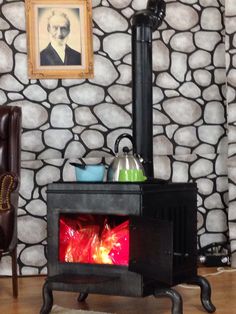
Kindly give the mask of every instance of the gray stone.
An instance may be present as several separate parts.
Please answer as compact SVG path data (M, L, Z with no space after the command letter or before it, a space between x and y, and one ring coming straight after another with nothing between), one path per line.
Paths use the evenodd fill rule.
M163 93L161 89L161 88L154 86L153 89L153 103L156 104L160 102L164 97Z
M204 204L207 209L220 209L224 208L224 205L223 204L219 193L214 193L212 194L206 198Z
M15 56L15 68L14 72L16 77L24 84L28 84L29 82L27 70L27 56L26 54L18 53Z
M24 132L22 135L22 149L27 150L29 150L35 152L39 152L43 150L44 149L44 145L42 141L42 132L38 130L34 130L32 131Z
M171 37L170 44L173 49L173 50L187 53L192 52L196 49L195 48L193 41L193 34L190 32L182 32L178 33Z
M216 68L217 67L225 67L225 47L223 43L222 43L220 44L216 47L216 48L214 52L213 58L213 62Z
M184 81L187 70L187 55L183 53L177 52L173 52L171 57L172 59L171 68L171 72L174 77L179 81L183 82Z
M164 71L168 69L169 68L170 60L169 51L168 49L162 41L158 40L154 40L153 43L153 66L153 70L156 71Z
M212 173L213 171L213 165L212 161L201 158L200 158L192 164L190 168L190 173L193 178L197 178L204 177Z
M236 2L233 0L229 1L227 1L226 8L226 15L229 16L235 16L236 14Z
M10 45L11 45L16 36L20 33L19 32L18 30L9 30L5 32L5 34L6 42Z
M5 92L0 90L0 105L2 105L6 103L7 99Z
M86 130L81 134L81 138L88 148L92 150L93 149L95 149L102 148L104 144L104 139L102 134L101 133L101 132L94 130Z
M89 108L85 107L80 107L75 110L75 120L77 124L84 125L92 125L97 123L98 121Z
M30 214L38 216L42 216L42 217L46 215L47 213L47 207L46 203L39 199L33 199L26 205L26 209Z
M217 143L222 135L226 132L224 130L221 126L209 125L202 125L204 126L200 126L198 130L199 137L201 141L211 144L217 144Z
M209 52L202 50L196 50L195 52L190 55L189 60L189 64L192 69L203 68L211 64L211 54Z
M192 82L185 82L187 83L183 83L180 87L179 90L182 95L188 98L192 98L195 99L201 96L201 91L197 85Z
M24 199L29 200L33 197L32 196L34 185L34 172L33 170L23 169L25 168L21 169L21 179L20 194Z
M0 88L4 89L2 90L18 92L22 90L25 87L17 81L13 76L9 74L5 74L0 76Z
M228 72L227 79L228 83L235 87L236 87L236 69L230 69L229 74Z
M122 10L122 14L127 18L129 19L133 16L134 12L130 7L128 7Z
M77 141L72 141L74 142L70 142L66 149L65 154L64 153L65 158L69 158L76 157L80 158L83 157L86 152L86 150L82 144L83 143L81 143Z
M171 142L166 136L162 135L157 135L159 136L154 136L153 141L153 154L156 155L169 155L173 154L173 146Z
M206 31L199 31L201 32L196 32L194 36L195 36L195 41L198 48L209 51L213 51L217 44L221 41L221 37L219 33L218 32Z
M212 146L208 144L201 144L193 150L193 153L196 154L211 154L215 153L215 148Z
M14 47L20 52L27 53L27 49L26 34L19 34L16 38L14 42Z
M211 78L212 76L210 72L206 70L199 69L199 70L194 71L193 75L195 80L198 85L203 86L209 86L211 83Z
M214 71L214 75L215 83L218 84L225 84L226 80L226 73L225 69L215 69ZM227 97L228 95L228 86L227 88Z
M36 181L39 186L43 186L48 184L54 182L58 181L60 178L60 172L59 168L58 168L54 166L47 165L42 168L36 173Z
M194 101L181 97L177 97L175 98L169 99L163 102L163 108L165 111L176 123L186 125L190 125L198 120L201 116L202 111L200 106Z
M215 163L215 171L217 175L228 175L227 162L227 156L225 151L224 154L221 154L217 155L217 157Z
M207 124L221 124L225 122L225 110L226 110L221 103L216 101L211 101L213 102L207 102L204 109L204 119Z
M49 99L50 103L55 104L70 104L70 101L67 95L67 92L65 88L61 87L58 88L50 93L49 95Z
M117 68L120 74L120 76L118 80L117 79L117 83L125 85L125 84L129 84L131 81L131 66L123 64L122 64L117 67L119 68Z
M168 24L173 28L180 31L185 31L190 29L195 26L198 22L198 20L199 20L197 11L190 6L188 5L182 4L178 2L173 2L175 3L168 3L167 7L166 8L166 15L165 19Z
M168 72L164 72L157 75L156 84L161 87L164 88L166 88L175 89L179 87L179 82L174 79L171 75L172 74L166 73Z
M73 117L73 113L70 107L66 105L57 105L52 108L51 115L50 119L52 127L59 128L69 128L74 126Z
M197 180L196 181L198 189L198 192L203 195L210 195L213 191L214 185L212 180L206 178L202 178Z
M198 230L203 227L204 227L204 219L202 213L201 214L198 210L197 215L197 228ZM199 232L198 233L199 235Z
M115 105L106 103L102 103L104 104L97 105L94 109L94 111L97 116L103 123L106 126L113 129L117 127L129 127L131 124L131 119L130 115L126 113L123 109Z
M2 11L6 19L16 28L20 30L25 30L25 6L23 1L18 1L20 2L16 2L5 4L2 7Z
M41 267L45 265L46 265L47 261L44 253L45 247L42 245L33 245L35 246L30 246L25 248L21 253L21 260L23 264L30 265L37 267Z
M46 130L44 134L44 140L47 145L53 148L59 149L63 149L66 145L73 137L72 133L69 130L65 129L66 130L60 129L62 130L48 129L50 130Z
M46 235L46 230L47 226L46 225L46 221L40 218L36 218L31 216L20 216L22 217L18 217L18 236L19 240L27 244L37 244L44 239L45 239Z
M110 95L115 101L117 103L122 105L127 104L131 102L132 102L132 91L130 87L126 86L119 85L115 84L117 85L111 85L113 86L109 87L108 91Z
M51 149L47 149L45 150L40 154L39 154L37 158L40 159L50 159L55 158L53 159L58 159L62 158L62 156L61 152L57 151L59 150Z
M222 97L220 93L219 88L216 84L214 84L210 86L203 91L203 98L208 101L217 100L222 100Z
M203 29L212 31L217 30L221 30L223 26L222 25L222 19L221 12L216 8L204 8L201 15L201 20L200 22Z
M170 159L166 156L154 156L154 177L159 179L168 180L170 179L171 173L171 166Z
M117 71L111 62L107 59L101 56L97 55L95 55L94 58L94 79L89 79L89 81L95 84L105 86L111 85L117 78L118 77L118 73Z
M116 11L109 8L102 7L98 7L93 10L93 19L100 27L103 31L108 33L127 30L128 24L125 18Z
M163 30L162 33L162 37L165 44L168 44L172 37L175 32L174 30ZM179 47L182 45L177 45L177 41L175 40L174 39L173 48L178 51L178 50L183 48ZM184 43L183 44L184 46Z
M128 6L132 0L122 0L124 1L116 0L110 0L110 3L116 8L124 8Z
M216 180L216 190L219 192L227 192L228 190L228 177L226 176L224 177L218 177Z
M23 92L23 93L29 100L41 102L47 99L47 94L39 85L33 84L35 85L28 85L28 86Z
M101 44L99 39L94 33L93 36L93 51L96 52L100 50Z
M188 182L188 171L189 167L187 163L179 162L175 161L173 164L173 168L172 181L175 182Z
M47 89L54 89L56 88L58 84L58 80L56 79L42 79L44 80L40 80L40 84Z
M129 34L121 33L117 33L109 35L103 39L103 46L105 53L106 51L111 58L111 59L115 60L119 60L129 53L131 50L131 37Z
M170 121L168 117L159 111L154 109L153 112L153 124L156 125L154 124L161 125L165 125L169 123L170 123Z
M0 42L0 49L1 53L0 64L0 73L7 73L11 71L12 71L13 67L13 55L12 51L8 45L5 42L1 41Z
M206 219L206 225L207 231L212 232L225 232L228 230L227 223L227 217L223 210L212 210L208 212Z
M46 109L42 106L32 102L26 100L20 101L11 104L14 105L21 107L23 119L22 120L22 126L27 129L36 129L42 125L47 121L48 117L48 113Z
M188 127L179 128L176 132L174 136L174 138L177 144L190 147L194 147L194 146L198 145L199 141L196 135L196 128L190 126Z
M104 91L102 87L91 85L93 84L91 84L86 83L79 86L71 87L69 91L69 92L71 99L75 102L83 105L92 106L104 100Z
M0 17L0 29L2 30L6 30L10 28L9 22L8 24L4 19Z

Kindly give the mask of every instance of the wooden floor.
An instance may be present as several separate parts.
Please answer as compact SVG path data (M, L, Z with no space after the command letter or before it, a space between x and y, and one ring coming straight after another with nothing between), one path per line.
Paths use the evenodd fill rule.
M75 309L84 309L97 311L101 311L119 314L171 314L171 303L168 299L162 298L155 298L152 296L144 298L138 298L118 297L94 295L89 295L85 302L78 304L76 300L78 294L67 292L54 292L54 304ZM11 278L0 277L0 314L38 314L42 304L41 292L44 281L44 277L40 277L23 277L19 278L19 295L18 299L12 299L11 282ZM212 300L217 309L216 314L236 314L236 271L226 267L221 273L215 268L199 268L199 274L203 275L207 274L207 278L211 284L212 290ZM183 298L184 314L195 314L206 313L201 305L199 293L200 289L197 287L181 285L175 288L181 293Z

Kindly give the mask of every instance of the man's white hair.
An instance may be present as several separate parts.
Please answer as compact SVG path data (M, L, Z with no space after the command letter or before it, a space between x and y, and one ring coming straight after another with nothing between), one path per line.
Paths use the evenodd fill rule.
M57 9L58 10L53 10L51 11L49 16L48 19L47 29L49 32L50 26L50 21L52 17L57 16L61 16L66 19L68 29L70 32L70 21L66 13L64 13L64 12Z

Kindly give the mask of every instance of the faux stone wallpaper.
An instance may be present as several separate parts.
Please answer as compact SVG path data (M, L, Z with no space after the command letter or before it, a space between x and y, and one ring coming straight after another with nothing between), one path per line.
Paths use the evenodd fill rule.
M27 75L27 52L24 2L0 0L1 17L0 22L0 105L14 105L22 107L23 117L22 154L22 174L18 223L18 233L19 241L18 250L20 275L46 273L46 187L49 182L60 180L75 181L74 169L69 163L82 158L88 163L96 163L104 157L108 165L112 161L115 138L123 132L132 133L131 97L131 17L136 11L146 8L146 0L93 0L93 39L95 75L93 79L30 80ZM198 246L202 247L213 242L228 242L228 210L227 121L225 94L226 85L224 0L166 0L167 8L165 22L153 35L153 96L154 164L156 177L177 182L185 182L196 181L198 185ZM9 258L5 257L1 263L0 274L10 274ZM235 97L234 84L229 91L228 100L233 104ZM231 29L229 33L233 46L235 42L233 24L229 22ZM228 8L229 12L235 12L235 4L230 0ZM233 50L229 71L234 67ZM233 196L235 181L232 176L231 184ZM234 128L234 111L232 111L231 124Z

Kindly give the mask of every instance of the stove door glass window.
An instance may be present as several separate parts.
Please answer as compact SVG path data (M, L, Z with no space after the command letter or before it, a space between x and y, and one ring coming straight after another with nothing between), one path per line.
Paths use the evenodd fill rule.
M104 215L78 214L61 214L59 221L59 261L66 263L78 263L101 264L106 264L127 266L129 263L129 218L124 216Z

